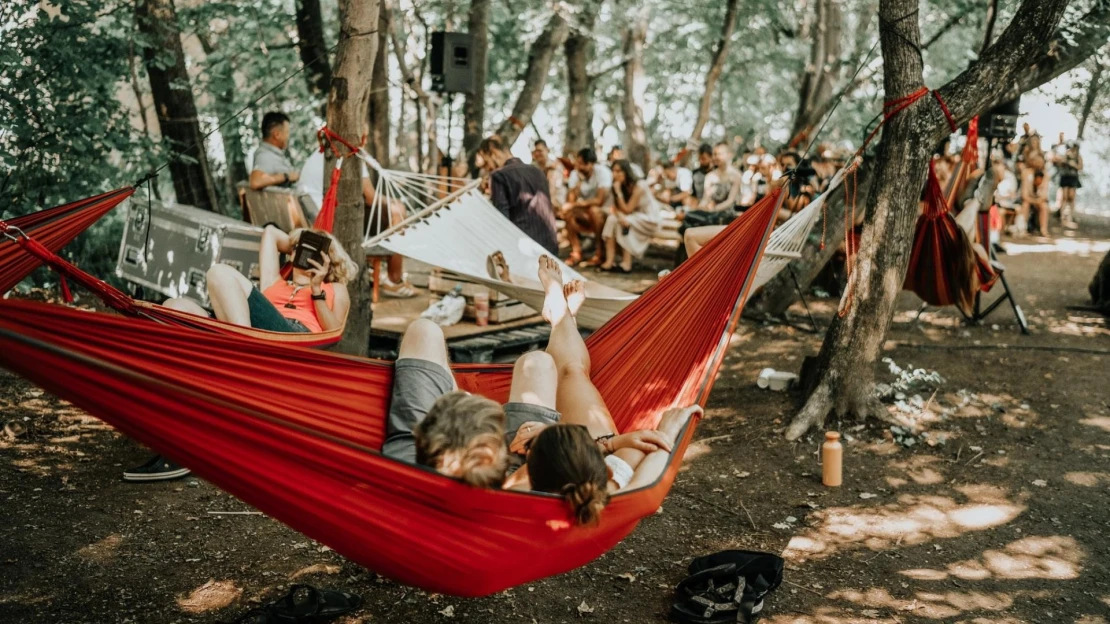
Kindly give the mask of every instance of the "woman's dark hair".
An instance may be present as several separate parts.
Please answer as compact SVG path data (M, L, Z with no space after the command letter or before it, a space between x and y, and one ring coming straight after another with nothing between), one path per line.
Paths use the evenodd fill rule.
M274 129L291 120L289 117L283 113L275 111L271 111L264 115L261 124L261 130L263 138L268 138Z
M630 162L625 159L614 161L613 166L614 169L620 169L624 174L625 179L621 186L622 191L625 199L629 199L638 181Z
M596 524L609 500L607 485L609 477L608 468L601 453L586 427L579 425L559 424L545 428L532 442L527 459L528 473L534 490L560 494L571 508L578 523L582 525Z
M590 164L597 163L597 155L595 151L591 148L582 148L577 154L579 158L583 160L583 162Z

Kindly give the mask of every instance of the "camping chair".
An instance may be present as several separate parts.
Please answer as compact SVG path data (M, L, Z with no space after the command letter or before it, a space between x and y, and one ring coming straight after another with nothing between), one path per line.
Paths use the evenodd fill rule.
M982 321L1003 303L1009 302L1022 334L1029 335L1028 323L1022 309L1016 300L1005 276L1005 266L998 261L993 247L990 243L990 211L979 211L976 215L975 232L980 245L989 259L990 265L997 275L1004 291L1002 295L984 307L982 303L983 291L976 292L974 303L974 307L971 314L963 314L968 321L977 323Z
M313 221L318 210L311 198L292 189L271 187L261 191L251 189L247 182L237 184L243 220L261 227L271 223L286 233L295 229L308 227L309 223ZM312 215L312 219L305 216Z

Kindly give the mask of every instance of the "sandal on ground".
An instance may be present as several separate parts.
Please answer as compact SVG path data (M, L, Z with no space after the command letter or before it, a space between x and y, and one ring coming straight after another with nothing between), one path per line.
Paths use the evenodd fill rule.
M580 253L571 253L565 261L566 266L574 267L578 265L582 262L582 257Z
M326 622L355 611L362 605L362 598L356 594L332 590L320 590L308 585L298 584L291 587L288 593L282 598L266 607L272 618L270 622L277 624L318 624Z
M387 297L398 298L410 298L416 296L417 292L411 285L406 282L396 284L385 278L380 285L380 292Z

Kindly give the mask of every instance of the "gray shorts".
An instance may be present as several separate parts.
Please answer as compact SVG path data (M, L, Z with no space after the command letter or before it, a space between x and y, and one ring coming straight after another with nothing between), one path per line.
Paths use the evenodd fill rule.
M394 368L394 375L390 408L386 424L386 436L382 451L384 455L412 463L416 461L415 441L412 432L423 419L439 397L455 390L454 379L450 372L438 363L414 358L404 358L396 361ZM504 404L505 419L505 436L507 445L514 439L520 426L530 421L552 424L559 423L560 415L556 410L538 405L516 402Z

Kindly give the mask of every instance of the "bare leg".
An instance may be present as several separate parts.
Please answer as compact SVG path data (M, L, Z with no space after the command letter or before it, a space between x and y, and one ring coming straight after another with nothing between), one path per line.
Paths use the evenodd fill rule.
M1049 236L1049 213L1047 200L1043 200L1038 206L1039 214L1039 224L1042 236Z
M250 281L235 269L225 264L216 264L207 271L207 285L210 302L218 319L246 327L250 327L250 317L247 299L254 288Z
M631 271L632 267L633 259L631 254L629 250L623 247L621 248L622 254L622 259L620 264L621 268L625 271Z
M580 262L582 254L581 243L579 236L579 228L578 217L574 208L567 208L564 212L564 220L568 242L571 248L571 252L566 261L568 265L573 266Z
M556 409L556 395L558 379L558 372L553 358L544 351L534 351L524 354L519 358L514 366L509 401L542 406L552 409Z
M406 329L399 348L398 359L412 358L428 361L439 364L448 370L451 370L444 336L441 328L433 322L427 319L416 319Z
M608 237L604 239L605 256L606 260L599 266L603 269L611 269L616 257L616 241L614 237Z
M208 317L207 311L198 304L189 299L181 298L172 298L163 302L162 306L168 308L184 312L198 316Z
M725 226L703 226L687 229L684 234L684 243L686 247L688 257L691 257L711 240L715 236L725 229Z
M398 254L394 254L389 257L388 262L388 277L391 282L397 284L403 283L404 279L404 257Z
M590 261L590 265L595 266L601 265L605 260L603 240L603 233L607 215L598 207L591 207L589 210L589 217L595 238L595 255Z

